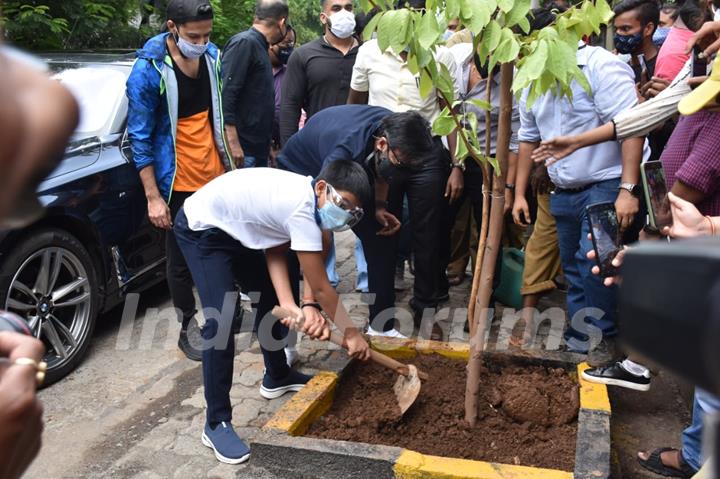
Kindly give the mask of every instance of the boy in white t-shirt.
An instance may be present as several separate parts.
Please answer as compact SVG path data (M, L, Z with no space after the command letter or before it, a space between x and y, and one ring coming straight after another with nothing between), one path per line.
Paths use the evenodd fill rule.
M372 193L367 175L362 166L351 161L340 160L328 164L315 179L280 170L265 168L236 170L215 179L188 198L176 217L174 231L199 293L206 319L202 332L204 341L202 357L207 419L202 438L203 444L212 448L220 462L238 464L249 459L250 450L234 431L231 424L232 410L229 394L232 383L234 351L234 338L231 332L237 294L237 282L246 294L259 293L259 301L254 311L255 325L266 368L260 392L267 399L277 398L287 392L300 390L310 378L287 366L284 349L287 327L269 314L276 304L292 311L297 319L302 315L302 309L296 305L291 291L286 259L288 247L296 252L305 277L306 287L311 287L317 302L302 308L322 308L345 336L350 355L365 360L370 356L368 345L345 311L327 277L322 256L322 229L340 231L350 228L363 217L362 203L370 200ZM314 338L325 339L329 338L329 327L319 315L309 315L302 331ZM282 321L288 325L291 317Z

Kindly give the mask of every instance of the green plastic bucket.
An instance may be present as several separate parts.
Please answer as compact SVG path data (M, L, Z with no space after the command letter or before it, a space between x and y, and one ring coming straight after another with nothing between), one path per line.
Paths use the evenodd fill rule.
M523 309L523 300L521 292L524 264L524 252L515 248L504 248L502 253L501 270L501 279L500 284L495 291L495 299L501 303L517 310Z

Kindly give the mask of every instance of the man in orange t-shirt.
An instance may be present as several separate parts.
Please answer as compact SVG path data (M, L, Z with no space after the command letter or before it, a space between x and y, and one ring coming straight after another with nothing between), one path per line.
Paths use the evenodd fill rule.
M127 91L129 101L128 131L133 151L133 159L140 174L148 201L148 214L153 225L166 230L167 279L172 300L182 326L178 346L190 360L200 361L202 339L194 317L197 312L192 288L193 282L184 258L177 244L172 228L175 215L189 196L226 171L234 168L226 152L223 133L220 86L220 61L218 48L209 41L213 23L213 10L208 0L172 0L168 6L168 32L150 39L138 54L138 59L128 80Z

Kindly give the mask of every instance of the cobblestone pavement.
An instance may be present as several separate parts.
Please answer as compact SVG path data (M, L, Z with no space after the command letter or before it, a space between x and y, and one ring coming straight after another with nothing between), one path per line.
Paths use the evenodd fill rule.
M247 465L231 466L217 462L212 452L201 444L200 436L204 423L204 398L199 364L186 360L176 347L178 325L166 309L170 305L165 287L158 287L142 295L135 323L122 323L122 308L100 317L95 339L87 358L75 372L59 383L40 392L47 411L43 450L26 477L43 479L67 477L100 478L266 478L268 474L253 468L252 459ZM612 399L627 419L613 425L614 440L619 444L618 461L626 467L622 477L653 477L635 471L632 455L639 446L676 445L685 415L676 413L684 407L675 380L661 375L661 393L652 400L663 406L661 415L643 409L647 396L621 394ZM263 425L292 395L269 401L260 397L258 390L263 372L262 355L250 332L244 332L237 337L238 347L231 399L233 403L233 424L242 438L252 439ZM355 290L354 237L348 233L337 236L338 273L341 281L339 289L355 323L363 326L367 320L367 307ZM464 341L463 316L470 285L468 280L452 290L447 309L437 315L448 319L441 326L453 341ZM344 354L332 345L303 338L298 345L302 372L315 373ZM545 307L563 302L560 295L543 301ZM398 307L406 306L410 290L398 297ZM411 276L406 271L406 282L411 285Z

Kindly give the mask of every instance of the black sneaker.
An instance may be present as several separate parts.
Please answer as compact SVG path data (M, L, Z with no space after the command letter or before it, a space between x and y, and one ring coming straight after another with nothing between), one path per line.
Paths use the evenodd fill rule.
M622 387L639 391L649 391L651 379L649 376L639 376L631 373L624 368L621 362L616 363L607 367L590 368L582 372L582 378L588 382Z
M181 329L178 341L178 346L188 359L193 361L200 362L202 359L202 349L203 339L201 335L201 331L197 322L193 317L186 327L186 329Z
M302 389L307 382L312 378L312 376L306 375L290 368L290 372L287 377L281 380L272 379L267 373L264 376L260 389L260 395L266 399L274 399L279 397L288 392L296 392Z

